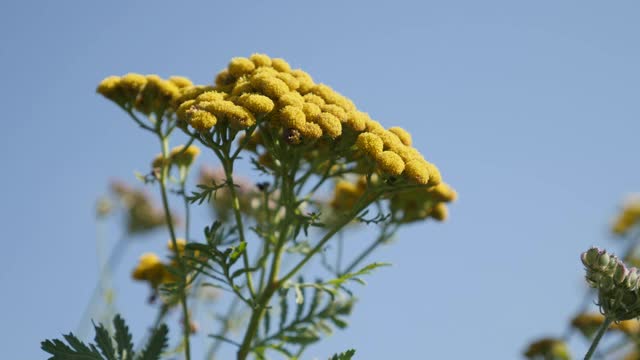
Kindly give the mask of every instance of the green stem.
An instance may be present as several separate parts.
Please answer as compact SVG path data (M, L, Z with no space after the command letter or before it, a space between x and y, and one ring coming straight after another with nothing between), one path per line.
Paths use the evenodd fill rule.
M253 340L257 333L260 322L264 315L271 298L282 284L277 278L280 271L281 259L284 251L284 247L291 223L290 219L295 211L295 202L293 198L293 186L295 170L290 174L283 170L282 177L282 194L279 202L285 207L285 215L283 220L279 222L280 227L279 232L279 237L275 247L269 276L265 287L252 312L248 327L240 347L237 354L237 359L242 360L246 359L252 347Z
M239 200L233 180L233 166L232 159L227 158L224 164L225 177L226 177L230 194L232 199L232 206L241 243L247 242L246 241ZM256 295L253 283L251 272L249 271L250 267L248 256L248 252L244 251L242 255L244 268L248 271L245 272L247 284L252 298L254 300L256 299Z
M188 310L185 291L186 277L186 269L183 258L179 255L175 257L178 259L178 264L182 274L180 294L180 299L183 315L183 335L185 346L185 354L186 360L190 360L190 342L189 338L190 334L190 323ZM166 180L169 174L169 167L165 160L159 181L160 185L162 201L166 220L169 230L173 247L177 251L179 248L177 243L177 239L169 206L166 185ZM162 152L164 160L169 159L169 149L168 138L157 132L162 144Z
M589 349L584 358L584 360L590 360L595 351L602 337L609 327L613 320L606 316L602 324L598 330Z
M185 212L185 238L186 242L189 242L190 232L190 206L188 198L187 200L186 189L187 172L185 169L184 174L181 174L180 185L180 189L182 196L184 204Z

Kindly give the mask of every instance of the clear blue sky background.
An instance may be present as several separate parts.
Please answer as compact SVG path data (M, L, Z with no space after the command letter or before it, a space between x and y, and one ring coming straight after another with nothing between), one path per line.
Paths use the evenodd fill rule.
M185 75L201 83L209 82L231 57L260 52L283 58L348 96L386 126L401 126L412 132L417 147L440 167L446 179L461 193L446 224L426 223L403 229L399 241L373 258L396 264L372 276L367 287L356 289L361 299L352 318L352 326L309 351L305 357L322 359L333 352L355 346L359 359L419 359L518 358L531 337L560 334L583 294L579 253L594 243L618 249L608 237L607 226L623 196L639 187L638 147L640 130L640 4L636 1L398 1L379 3L368 1L244 1L240 2L116 1L1 1L0 5L0 67L4 84L0 89L3 112L0 148L2 152L0 219L3 235L0 307L0 358L45 359L38 342L74 330L97 277L93 208L96 197L104 192L111 176L133 181L133 170L145 169L159 147L118 109L94 93L96 84L106 75L133 72ZM163 247L165 235L136 243L130 250L119 278L126 293L117 300L138 336L151 320L151 312L144 302L147 289L126 279L129 268L141 251ZM585 346L578 340L573 347L580 356Z

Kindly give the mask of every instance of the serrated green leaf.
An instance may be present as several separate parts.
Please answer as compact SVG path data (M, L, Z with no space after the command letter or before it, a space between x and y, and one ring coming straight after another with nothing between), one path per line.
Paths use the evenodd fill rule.
M94 346L89 347L78 339L71 333L63 336L70 346L66 345L63 341L56 339L43 341L41 344L41 349L53 356L48 359L51 360L105 360Z
M133 359L135 354L134 355L132 336L126 323L122 317L118 313L114 318L113 322L115 330L115 338L117 349L117 354L120 360L124 360L129 359Z
M159 360L161 355L164 350L168 345L168 327L163 323L159 328L155 330L145 348L140 355L137 360Z
M98 325L94 324L95 334L94 340L104 357L108 360L116 360L116 356L111 337L106 329L102 324Z
M351 360L355 353L355 349L351 349L346 351L345 352L333 355L329 360Z
M99 353L96 347L92 344L88 345L88 346L78 339L71 333L63 336L69 345L75 350L80 353L93 353L101 358L102 358Z

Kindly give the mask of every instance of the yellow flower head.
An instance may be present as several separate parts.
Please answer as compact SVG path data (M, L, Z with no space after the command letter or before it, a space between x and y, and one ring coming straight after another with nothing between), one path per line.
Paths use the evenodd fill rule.
M317 116L310 119L313 123L315 123L322 129L323 133L328 136L332 139L336 138L342 134L342 127L339 119L335 116L326 112L324 112Z
M407 162L405 166L405 174L407 178L411 181L415 183L424 185L428 184L430 178L430 174L427 166L422 162L418 160L412 160Z
M304 113L307 118L312 118L316 117L320 115L322 111L318 105L311 103L306 102L302 105L302 109Z
M441 183L429 189L428 190L432 197L438 201L449 202L457 200L457 193L452 187L445 183Z
M157 255L153 253L145 253L140 258L138 264L134 269L132 273L133 279L140 281L148 281L153 288L157 288L162 283L165 278L165 274L166 270L165 266Z
M315 85L314 81L310 75L304 71L300 69L296 69L289 72L298 79L299 83L298 91L302 94L308 94Z
M294 91L298 89L300 85L300 83L298 79L292 75L288 73L276 73L275 77L281 80L285 83L286 83L289 88L289 90Z
M240 105L244 107L251 112L258 114L265 114L271 112L274 108L274 102L269 98L263 95L250 93L244 93L236 100L236 104Z
M146 84L142 89L136 100L136 109L141 112L147 114L154 112L162 112L170 106L173 100L180 96L180 90L176 85L169 81L163 79L156 75L146 75Z
M117 103L121 103L125 100L125 96L121 90L120 83L121 79L117 76L109 76L100 82L98 86L96 91L100 94L109 99Z
M271 60L271 64L274 69L280 72L290 72L291 70L290 66L284 59L278 58L274 58Z
M200 153L200 149L195 145L191 145L184 150L184 145L180 145L173 148L170 153L170 157L171 161L179 166L187 167L191 165L195 159Z
M306 117L303 111L297 107L291 106L286 106L280 110L280 118L282 126L286 128L294 128L299 130L304 128L306 123Z
M399 127L393 127L388 130L397 136L403 144L407 146L411 146L412 144L412 139L410 134L405 130Z
M429 216L438 221L444 221L447 219L448 215L448 211L447 206L443 203L437 203L433 208Z
M282 107L284 107L290 105L299 108L303 108L305 104L305 101L301 94L295 91L292 91L282 96L278 99L278 105Z
M194 108L187 111L188 117L188 121L191 126L197 130L204 132L210 130L217 123L217 119L214 115L209 112L195 108Z
M368 132L364 132L359 135L356 141L356 147L372 158L374 158L383 151L383 144L382 139L378 136L372 133Z
M252 61L256 68L257 67L267 67L271 66L271 59L268 55L255 53L251 55L249 59Z
M251 72L255 69L256 65L250 60L246 58L241 57L237 57L232 59L228 66L228 70L231 75L237 77L247 74Z
M138 94L145 86L147 81L146 77L140 74L134 73L128 73L121 78L120 82L120 86L124 92L126 97L130 99L135 100Z
M375 159L378 166L384 173L391 175L396 176L400 175L403 171L405 167L403 160L396 153L389 151L384 151L376 155Z
M251 85L258 90L263 94L275 100L286 94L290 91L288 85L283 81L274 76L271 76L267 74L260 74L251 78Z
M193 84L191 80L185 77L179 76L172 76L167 80L170 82L178 88L181 89L187 88L193 86Z
M186 246L187 241L183 238L177 238L176 241L178 249L178 253L180 254L184 253ZM167 247L171 252L176 253L176 251L172 240L170 239L167 244Z

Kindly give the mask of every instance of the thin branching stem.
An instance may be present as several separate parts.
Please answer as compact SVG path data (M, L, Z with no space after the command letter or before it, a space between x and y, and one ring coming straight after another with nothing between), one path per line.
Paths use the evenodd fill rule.
M180 290L180 299L183 316L183 335L186 360L190 360L190 322L185 291L186 277L186 267L182 258L179 253L176 234L170 209L169 204L166 185L166 180L169 174L169 166L166 161L164 161L159 181L163 206L167 224L170 233L172 245L178 255L176 256L178 260L178 264L182 274ZM159 137L162 145L162 155L165 160L169 158L169 145L167 137L158 132Z

